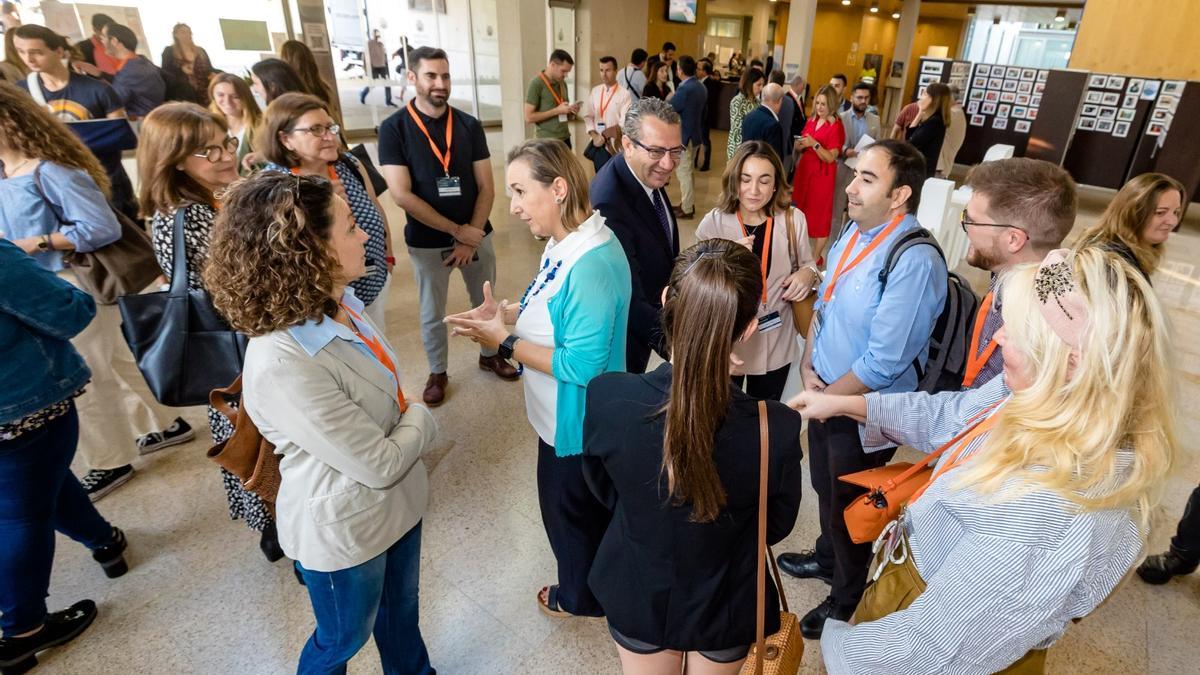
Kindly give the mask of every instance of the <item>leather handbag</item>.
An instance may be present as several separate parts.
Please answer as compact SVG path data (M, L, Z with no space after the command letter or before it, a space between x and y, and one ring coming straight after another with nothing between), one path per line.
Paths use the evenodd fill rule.
M931 480L933 472L931 465L941 454L942 450L926 456L922 461L915 464L899 462L876 468L840 476L841 481L868 489L866 493L849 504L844 511L844 517L851 540L858 544L871 543L875 541L888 523L896 519L904 505L908 503L916 492Z
M158 402L168 406L192 406L207 403L212 390L233 380L241 371L247 344L245 336L231 329L213 307L206 291L189 288L183 224L186 208L176 209L173 233L174 260L169 291L119 297L118 304L122 319L122 333L149 388Z
M813 315L817 292L813 289L804 299L792 302L792 317L795 330L803 337L807 338ZM785 212L786 232L791 271L795 274L799 269L799 262L795 247L795 227L791 208L786 208Z
M740 675L794 675L799 672L804 650L804 642L801 634L797 615L789 611L786 596L773 553L767 542L766 527L769 455L767 405L765 401L759 401L760 459L756 602L756 641L740 671ZM765 637L765 595L766 575L765 568L769 560L781 604L779 632Z
M108 204L109 208L119 223L121 232L118 240L108 245L87 253L75 251L64 253L63 259L74 273L81 288L90 294L97 303L109 305L114 304L119 296L140 293L162 273L155 258L151 239L145 231L125 215ZM47 197L42 184L40 163L33 172L34 186L61 225L68 223L58 206Z
M226 440L216 444L207 451L207 457L239 479L245 489L258 495L267 505L273 516L274 506L281 481L278 455L274 453L275 446L265 439L241 403L242 384L240 375L227 387L213 390L209 397L209 405L227 418L234 428L233 434Z

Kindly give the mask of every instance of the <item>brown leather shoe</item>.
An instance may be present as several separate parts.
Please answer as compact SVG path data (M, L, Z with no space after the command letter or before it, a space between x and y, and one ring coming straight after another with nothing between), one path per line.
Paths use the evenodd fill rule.
M492 372L501 379L508 381L512 381L518 379L519 375L518 370L504 359L497 354L490 357L480 356L478 361L480 370L487 370Z
M423 400L425 404L431 407L436 407L443 403L448 383L448 377L446 373L431 373L428 378L423 394Z

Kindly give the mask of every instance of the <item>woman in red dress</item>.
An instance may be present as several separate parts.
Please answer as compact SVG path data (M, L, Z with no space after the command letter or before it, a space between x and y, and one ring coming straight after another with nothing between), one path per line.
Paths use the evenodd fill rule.
M825 245L830 234L837 169L837 159L845 142L845 131L834 104L839 98L832 86L824 85L814 97L812 114L805 125L803 135L796 143L796 151L801 154L794 174L792 202L805 214L813 255L821 265Z

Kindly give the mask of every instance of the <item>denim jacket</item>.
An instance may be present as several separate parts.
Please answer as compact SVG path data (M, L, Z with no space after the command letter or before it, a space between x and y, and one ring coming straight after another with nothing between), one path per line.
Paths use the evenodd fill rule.
M9 241L0 239L0 355L0 423L12 422L65 399L83 386L90 379L91 371L69 341L87 326L96 313L95 303L89 295L41 267L35 260Z

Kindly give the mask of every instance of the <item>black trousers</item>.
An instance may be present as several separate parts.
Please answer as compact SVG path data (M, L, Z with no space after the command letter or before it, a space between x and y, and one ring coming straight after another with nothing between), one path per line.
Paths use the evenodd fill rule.
M626 348L627 372L639 374L645 373L652 350L649 346L642 343L631 333L628 336Z
M744 391L752 398L759 400L769 400L780 401L791 369L791 363L778 369L770 371L760 375L732 376L733 384Z
M370 69L371 79L382 79L386 80L390 78L388 67L386 65L381 67L373 67ZM385 104L392 104L392 88L388 86L384 88L385 96ZM360 101L365 102L365 97L369 94L370 86L363 88L360 93Z
M593 151L592 160L595 172L599 172L602 167L612 158L605 146L597 147L593 146Z
M810 472L812 485L817 494L821 532L815 547L817 560L821 565L834 571L830 594L839 604L854 606L860 600L865 586L871 554L871 543L856 544L851 541L844 520L844 509L856 498L863 494L863 489L838 480L839 476L885 465L890 461L895 452L895 448L868 454L863 452L856 422L848 417L836 417L823 422L810 419L808 432Z
M575 615L590 616L603 616L604 612L588 586L587 579L599 545L611 519L611 512L597 500L587 485L582 472L582 457L578 455L563 457L556 456L554 448L539 438L538 447L537 483L540 509L549 542L557 560L558 574L558 591L557 598L560 608Z
M1182 517L1178 525L1176 535L1172 538L1171 547L1178 555L1193 563L1200 563L1200 487L1197 487L1191 494Z
M704 148L703 159L701 163L698 156L696 165L699 170L706 171L710 169L712 151L711 130L707 124L702 127L702 139L701 144Z

